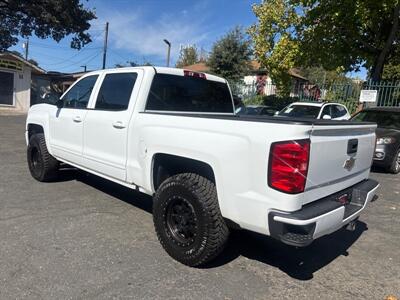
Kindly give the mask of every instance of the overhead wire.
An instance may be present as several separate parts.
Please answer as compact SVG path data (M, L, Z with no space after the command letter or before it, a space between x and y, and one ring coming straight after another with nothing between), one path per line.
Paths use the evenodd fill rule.
M41 53L42 56L46 56L50 58L55 58L61 61L57 62L49 63L47 63L43 65L50 66L58 66L58 68L64 68L63 65L68 64L82 64L82 61L85 61L86 59L98 56L101 52L98 53L93 56L88 56L78 61L74 61L73 59L80 55L84 52L88 50L98 50L103 48L101 47L85 47L83 48L73 55L67 58L62 58L53 56L46 54ZM104 30L98 34L94 36L93 41L97 40L100 35L104 32ZM36 43L35 41L34 46ZM60 47L55 47L58 48ZM67 48L70 49L72 48Z

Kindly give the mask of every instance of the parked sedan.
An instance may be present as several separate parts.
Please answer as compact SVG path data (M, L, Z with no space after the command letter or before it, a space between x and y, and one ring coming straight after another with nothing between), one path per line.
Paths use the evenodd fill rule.
M247 106L243 106L236 110L236 114L255 115L262 115L273 116L276 112L277 110L269 106L255 105L249 105Z
M355 115L351 120L360 121L368 121L377 123L378 127L376 131L377 140L376 143L376 147L373 160L373 165L376 166L383 167L387 171L396 174L400 172L400 108L370 108L362 111Z
M343 105L338 103L324 102L296 102L289 105L282 110L278 113L276 115L280 117L291 117L308 118L315 119L342 120L346 120L350 119L350 115L347 108Z

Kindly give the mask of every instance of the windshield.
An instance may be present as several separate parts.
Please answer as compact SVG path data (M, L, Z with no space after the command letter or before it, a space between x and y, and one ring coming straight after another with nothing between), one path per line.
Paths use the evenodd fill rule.
M364 121L377 123L378 127L397 129L400 130L400 112L386 111L362 111L353 117L352 120L357 121Z
M290 105L279 112L279 116L291 117L308 118L317 118L320 110L320 107L316 106L300 105Z

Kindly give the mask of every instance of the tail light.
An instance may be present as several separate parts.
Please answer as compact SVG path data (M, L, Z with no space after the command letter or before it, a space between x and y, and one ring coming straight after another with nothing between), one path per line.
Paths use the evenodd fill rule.
M202 73L195 72L188 70L184 70L184 76L196 77L199 78L206 79L206 74Z
M308 169L310 146L310 140L305 140L278 142L271 144L269 163L268 178L268 185L272 188L287 193L294 194L303 192L305 187Z

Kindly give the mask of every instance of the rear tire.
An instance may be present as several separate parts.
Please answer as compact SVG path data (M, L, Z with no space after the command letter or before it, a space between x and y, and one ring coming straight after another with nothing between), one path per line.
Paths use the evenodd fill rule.
M389 172L394 174L398 174L400 171L400 150L399 148L394 156L393 160L391 164L388 169Z
M210 261L220 254L228 240L229 232L228 228L221 214L219 207L216 190L214 183L207 179L199 175L191 173L186 173L173 176L164 181L155 194L153 206L153 220L158 238L162 246L171 257L184 264L190 266L197 266L202 265Z
M41 182L46 182L51 181L57 178L59 167L59 162L54 157L49 154L46 144L45 137L43 133L34 134L30 139L29 144L27 150L27 159L30 172L33 178Z

